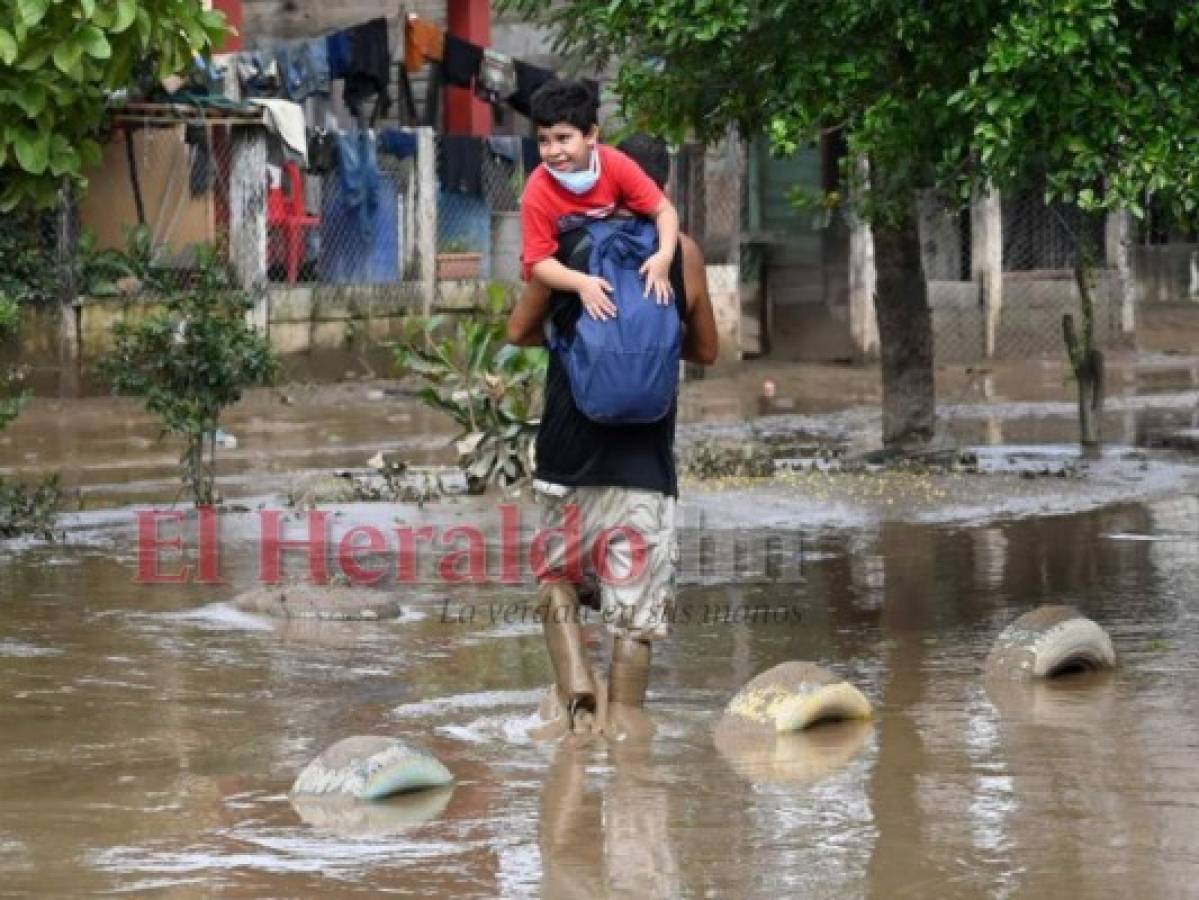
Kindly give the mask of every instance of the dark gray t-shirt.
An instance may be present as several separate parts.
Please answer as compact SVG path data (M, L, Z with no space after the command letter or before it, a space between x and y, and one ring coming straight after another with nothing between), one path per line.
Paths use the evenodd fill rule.
M545 406L536 440L536 479L571 486L611 486L648 490L677 498L677 478L674 456L674 444L677 403L673 403L667 415L655 423L629 425L607 425L596 423L581 413L574 402L567 373L556 354L551 351L546 383ZM551 298L550 320L562 336L570 337L583 310L577 293L555 292ZM560 234L558 259L566 265L586 271L589 241L583 229ZM676 254L669 274L680 319L685 322L685 289L681 251Z

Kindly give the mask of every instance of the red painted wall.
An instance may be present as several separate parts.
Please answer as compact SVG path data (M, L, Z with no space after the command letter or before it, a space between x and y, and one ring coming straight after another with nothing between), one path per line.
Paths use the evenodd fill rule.
M492 111L490 105L476 98L471 90L451 86L446 89L445 121L447 133L487 136L492 133ZM490 0L447 0L447 32L485 48L491 45L490 25L491 21Z

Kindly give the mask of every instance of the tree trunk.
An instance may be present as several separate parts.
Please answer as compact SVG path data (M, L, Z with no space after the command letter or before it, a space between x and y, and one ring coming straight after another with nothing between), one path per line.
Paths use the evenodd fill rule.
M883 395L882 435L885 448L906 449L924 446L933 438L935 413L932 325L926 283L923 275L916 221L909 205L905 218L897 224L875 225L874 234L877 281L875 301L879 329Z

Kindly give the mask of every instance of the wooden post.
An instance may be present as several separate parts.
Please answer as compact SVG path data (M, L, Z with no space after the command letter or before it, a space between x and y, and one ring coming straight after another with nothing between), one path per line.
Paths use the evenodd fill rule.
M870 224L856 208L856 204L851 202L847 215L849 227L849 317L850 335L855 353L860 359L869 359L878 356L880 343L875 298L877 279L873 233ZM869 162L863 154L854 161L856 181L865 189L869 181Z
M1120 332L1127 340L1135 337L1137 288L1135 277L1131 214L1126 210L1114 210L1106 216L1105 226L1106 262L1109 268L1114 267L1117 271L1117 281L1119 288Z
M428 127L417 128L416 181L416 248L418 276L421 284L422 314L427 317L431 315L436 293L436 252L438 221L436 170L436 148L433 129Z
M265 292L267 277L267 140L265 128L256 126L240 126L232 129L232 157L230 181L230 223L229 246L230 261L236 282L241 289L256 295Z
M1080 437L1080 444L1085 453L1092 455L1098 452L1101 442L1101 420L1104 402L1104 356L1094 345L1094 314L1092 268L1088 260L1080 258L1075 266L1075 278L1079 293L1082 316L1081 335L1076 330L1073 315L1065 314L1062 319L1063 334L1072 368L1077 382Z
M972 276L979 288L981 303L983 307L983 345L984 355L989 358L995 356L997 335L1003 300L1002 245L1002 220L1000 194L993 189L974 198L971 208L972 245Z

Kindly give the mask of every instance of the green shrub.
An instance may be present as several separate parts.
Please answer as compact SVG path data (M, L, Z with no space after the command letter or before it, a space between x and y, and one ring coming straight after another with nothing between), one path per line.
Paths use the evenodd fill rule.
M508 294L504 285L491 284L486 301L469 315L454 317L438 316L410 321L397 349L396 358L401 374L415 374L425 382L418 395L423 403L450 416L463 430L457 439L459 461L472 483L509 485L531 475L533 468L532 449L541 410L547 357L543 350L509 346L505 339Z
M277 362L265 338L247 323L246 315L254 303L248 295L233 287L225 270L217 264L210 249L201 254L189 287L164 292L164 310L138 323L118 323L114 328L114 348L100 361L100 372L115 392L142 398L147 410L160 419L164 433L183 437L186 446L180 460L184 481L197 505L213 504L218 500L215 488L216 435L222 411L239 401L245 388L270 382L277 370Z

